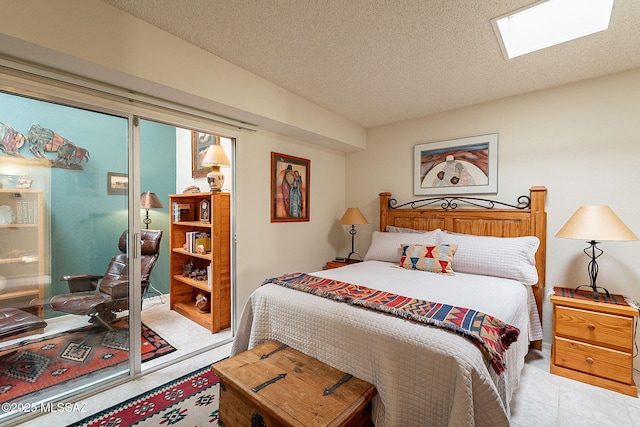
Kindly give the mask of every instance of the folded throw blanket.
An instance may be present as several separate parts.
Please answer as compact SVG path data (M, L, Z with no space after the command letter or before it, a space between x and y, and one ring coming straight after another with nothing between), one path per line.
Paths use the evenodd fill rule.
M396 315L403 318L430 325L438 326L450 330L463 336L473 342L480 350L498 375L505 371L504 353L512 343L516 341L519 335L519 329L487 314L470 309L412 298L370 288L301 273L294 273L266 280L262 284L273 283L292 289L302 291L326 298Z

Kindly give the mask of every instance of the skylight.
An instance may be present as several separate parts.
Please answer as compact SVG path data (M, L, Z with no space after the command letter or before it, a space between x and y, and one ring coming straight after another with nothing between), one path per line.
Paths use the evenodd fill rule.
M614 0L546 0L502 17L493 19L492 24L507 60L513 58L601 31L608 29Z

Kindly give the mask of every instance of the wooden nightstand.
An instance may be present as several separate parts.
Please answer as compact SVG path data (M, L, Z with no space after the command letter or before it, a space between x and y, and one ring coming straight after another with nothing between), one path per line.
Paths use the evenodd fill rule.
M330 269L337 268L345 266L349 264L352 264L362 262L361 260L350 260L348 264L346 261L341 261L331 260L333 261L328 261L325 265L324 269Z
M593 301L593 291L582 291L574 292L573 288L556 288L550 299L553 305L553 342L552 346L550 372L562 376L636 397L637 389L633 379L634 319L639 314L638 310L628 305L620 295L612 295L607 303L601 293L598 301Z

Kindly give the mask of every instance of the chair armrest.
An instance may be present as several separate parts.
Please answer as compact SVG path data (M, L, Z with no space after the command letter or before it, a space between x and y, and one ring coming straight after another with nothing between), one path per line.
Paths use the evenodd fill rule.
M80 275L66 275L61 277L59 281L67 281L71 293L82 292L94 291L97 287L99 280L104 276L100 275L86 274Z
M101 292L109 294L114 301L121 300L125 300L128 298L129 286L129 280L111 280L107 283L105 279L99 288Z

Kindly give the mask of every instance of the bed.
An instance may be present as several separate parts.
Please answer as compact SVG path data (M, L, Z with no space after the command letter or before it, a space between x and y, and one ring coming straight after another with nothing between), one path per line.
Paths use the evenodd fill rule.
M504 352L505 371L498 373L473 341L448 330L430 326L386 313L336 301L276 284L277 280L268 280L252 294L244 308L231 353L236 354L270 339L281 341L321 361L373 384L378 392L373 402L372 418L376 426L508 426L510 415L509 402L518 385L525 357L530 347L541 348L542 331L540 323L545 274L546 215L544 208L545 187L532 187L528 196L521 196L514 205L476 198L440 197L400 204L388 193L380 193L380 229L374 233L365 261L340 268L309 273L313 276L341 283L353 283L383 292L390 292L420 300L435 301L485 312L519 329L518 339ZM439 274L398 266L397 241L419 248L436 243L442 248L455 246L455 252L449 259L454 274Z

